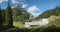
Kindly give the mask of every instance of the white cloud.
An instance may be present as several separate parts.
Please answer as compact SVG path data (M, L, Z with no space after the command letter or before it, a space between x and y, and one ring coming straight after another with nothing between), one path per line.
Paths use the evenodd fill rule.
M10 1L14 4L18 4L18 3L22 5L22 9L23 8L27 7L27 4L25 0L12 0Z
M27 12L31 13L34 17L36 17L41 13L37 13L41 10L36 6L32 6L28 8L27 11Z
M7 0L0 0L0 4L1 3L4 1L9 1Z
M14 4L19 3L19 2L15 0L11 0L12 3Z
M0 3L2 3L2 0L0 0Z
M28 4L22 4L22 8L23 8L27 7Z

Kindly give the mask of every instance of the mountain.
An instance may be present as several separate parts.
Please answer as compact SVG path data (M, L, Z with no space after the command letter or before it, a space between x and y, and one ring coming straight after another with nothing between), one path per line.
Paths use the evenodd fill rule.
M24 22L29 20L30 14L31 13L29 13L25 10L23 9L25 8L20 8L17 4L16 7L15 5L13 9L12 7L13 13L13 17L14 21L20 21Z
M58 6L53 9L47 10L45 11L36 18L37 19L48 18L53 15L55 16L59 16L60 14L60 6Z

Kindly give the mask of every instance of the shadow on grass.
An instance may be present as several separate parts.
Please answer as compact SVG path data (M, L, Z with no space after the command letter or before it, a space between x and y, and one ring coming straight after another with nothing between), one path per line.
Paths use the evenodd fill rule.
M29 32L30 29L24 28L20 28L17 27L10 29L5 32Z
M57 27L53 25L50 27L42 28L44 27L40 28L35 28L31 29L25 28L21 28L15 27L4 32L60 32L60 27Z

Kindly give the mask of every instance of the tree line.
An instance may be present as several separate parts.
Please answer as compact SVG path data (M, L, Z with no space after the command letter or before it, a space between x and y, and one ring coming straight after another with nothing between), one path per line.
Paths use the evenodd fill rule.
M10 6L8 2L8 5L6 9L1 9L1 5L0 8L0 30L2 30L2 28L6 26L11 27L13 26L13 20L12 15L12 11Z

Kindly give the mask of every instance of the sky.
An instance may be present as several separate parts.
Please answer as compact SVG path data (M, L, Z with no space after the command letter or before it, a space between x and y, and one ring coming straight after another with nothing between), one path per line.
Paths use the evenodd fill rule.
M0 0L0 2L1 8L5 9L7 6L8 2L9 2L11 7L14 8L15 4L16 4L20 7L24 8L27 12L31 13L34 17L36 17L42 13L47 10L52 9L57 6L60 5L60 0Z

